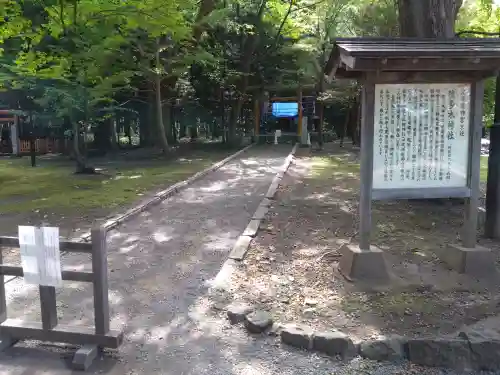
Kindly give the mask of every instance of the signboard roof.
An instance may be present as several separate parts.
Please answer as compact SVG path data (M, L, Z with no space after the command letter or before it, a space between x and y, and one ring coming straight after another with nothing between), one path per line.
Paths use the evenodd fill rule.
M405 71L445 71L468 72L486 72L493 75L500 65L500 38L460 38L449 40L404 38L340 38L336 41L324 72L330 79L335 76L341 78L358 78L362 73L372 71L400 72Z

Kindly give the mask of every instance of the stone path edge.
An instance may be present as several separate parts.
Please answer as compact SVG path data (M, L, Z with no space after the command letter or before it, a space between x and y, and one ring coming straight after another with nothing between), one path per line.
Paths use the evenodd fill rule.
M452 369L461 371L468 370L500 370L500 358L496 353L500 352L500 340L479 335L462 330L453 335L430 337L407 337L396 335L388 335L355 343L353 339L339 330L318 331L306 325L298 324L284 324L280 322L274 322L270 313L256 308L243 302L234 301L223 307L218 304L214 305L214 309L225 311L231 324L242 324L249 334L263 334L279 337L281 344L303 350L325 354L343 360L348 360L358 356L375 361L400 363L406 360L416 365ZM214 279L210 283L210 288L229 291L231 275L244 258L261 222L265 217L281 181L293 160L298 144L297 143L272 181L266 194L245 229L236 242L229 256Z
M312 352L321 353L342 360L350 360L358 356L367 359L382 362L400 363L407 361L416 365L464 371L496 371L500 369L500 358L497 354L500 350L500 340L496 337L492 337L482 334L472 327L466 327L454 334L429 337L414 337L410 338L397 335L388 335L355 343L353 339L339 330L318 331L306 325L300 324L283 324L279 322L274 322L270 313L243 302L234 301L221 309L215 308L226 312L226 316L232 325L242 323L249 334L266 334L270 336L279 337L281 344Z
M219 169L255 145L255 143L252 143L205 169L196 173L192 176L171 186L164 190L158 192L152 197L140 203L132 208L105 221L103 225L106 231L110 231L126 221L145 211L147 209L162 202L164 200L174 195L206 175ZM80 242L86 242L90 241L91 237L90 231L88 231L74 239Z
M288 170L292 162L298 146L298 143L296 143L273 179L265 195L244 231L239 237L229 255L229 259L236 261L241 261L244 259L252 240L256 235L262 221L265 217L269 208L272 199L274 199L277 190L284 176Z
M102 224L106 230L108 232L115 228L151 207L160 203L164 200L174 195L190 185L208 174L217 170L240 155L248 150L257 144L253 143L239 150L225 158L217 162L203 170L196 173L192 176L171 186L164 190L157 192L154 195L122 213L116 215L109 219L105 219L104 224ZM71 239L71 241L80 242L89 242L91 239L91 231L87 231L80 236ZM6 277L3 284L6 284L19 277L17 276L10 277ZM66 253L61 253L62 257Z

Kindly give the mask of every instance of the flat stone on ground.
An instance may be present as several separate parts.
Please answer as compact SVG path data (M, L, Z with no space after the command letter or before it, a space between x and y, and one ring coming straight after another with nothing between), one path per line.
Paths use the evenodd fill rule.
M227 316L230 321L232 324L236 324L244 321L245 320L245 316L250 313L254 310L254 307L246 303L242 302L232 302L227 308Z
M229 256L229 258L235 260L239 260L237 261L243 260L247 252L253 237L241 235L238 238Z
M269 205L259 205L259 206L253 216L252 219L260 220L264 219L269 209Z
M273 322L272 317L267 311L257 310L245 316L245 326L247 330L251 333L261 333L271 326Z
M273 199L279 186L280 180L275 178L269 187L265 197L269 199Z
M364 358L379 361L395 361L405 359L405 345L407 340L400 336L392 336L385 338L362 342L360 345L360 355Z
M412 363L425 366L434 367L441 367L454 369L463 371L471 368L470 360L471 354L467 340L448 338L421 338L419 339L412 339L408 341L408 358Z
M307 326L301 325L290 324L285 326L281 331L281 342L288 345L298 348L303 349L311 349L312 345L312 341L313 333L312 329Z
M331 356L339 356L343 359L348 359L356 356L357 352L356 348L351 339L345 334L339 331L326 331L324 332L319 332L314 334L313 341L313 349L320 352L327 354Z
M261 220L252 219L246 228L242 235L244 236L255 237L258 231L260 224Z
M500 317L494 316L483 320L464 328L460 331L458 337L468 341L471 352L471 362L473 368L481 370L496 370L500 369Z
M480 277L496 276L498 272L495 265L494 256L490 249L478 245L474 248L468 248L455 244L450 244L446 248L439 252L439 257L453 269L460 273L464 273L470 275Z

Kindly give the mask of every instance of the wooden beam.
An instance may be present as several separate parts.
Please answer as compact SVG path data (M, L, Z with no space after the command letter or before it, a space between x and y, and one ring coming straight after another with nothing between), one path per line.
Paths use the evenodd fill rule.
M78 242L64 241L60 241L60 251L76 252L85 253L92 253L92 243ZM5 247L19 248L19 241L18 237L2 236L0 239L0 246Z
M254 101L254 132L255 136L259 136L260 130L260 117L261 119L260 112L260 105L261 101L258 99Z
M43 330L41 323L14 319L8 319L0 325L0 334L19 340L28 339L53 342L60 342L78 345L87 344L93 344L108 348L118 348L123 340L123 333L115 331L109 331L102 335L96 334L93 329L82 327L70 327L59 325L55 328L51 330Z
M360 58L345 60L341 60L345 63L347 70L368 71L418 71L422 72L429 71L446 71L450 72L461 71L493 71L497 69L500 64L498 59L491 60L476 58L421 58L416 57L412 58Z
M298 105L298 126L297 133L300 140L300 138L302 131L303 109L302 111L302 88L299 87L298 94L298 99L297 97Z
M372 209L373 162L374 125L375 87L374 82L366 81L362 89L361 112L361 144L360 177L360 192L359 215L360 219L359 224L359 246L361 250L370 250L370 243L372 220L371 221Z
M483 111L484 81L480 81L473 84L471 88L471 105L470 126L469 163L468 167L469 171L468 185L471 192L470 197L465 200L465 217L462 236L462 243L464 248L475 248L477 241L477 232L478 210L480 191L480 170L481 148L482 123Z

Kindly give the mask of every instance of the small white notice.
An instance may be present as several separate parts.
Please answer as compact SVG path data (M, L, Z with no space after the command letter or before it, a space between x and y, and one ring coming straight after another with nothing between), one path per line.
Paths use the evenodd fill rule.
M30 284L59 287L62 286L62 281L59 246L59 228L55 227L45 227L19 226L18 233L21 255L21 259L25 283Z

